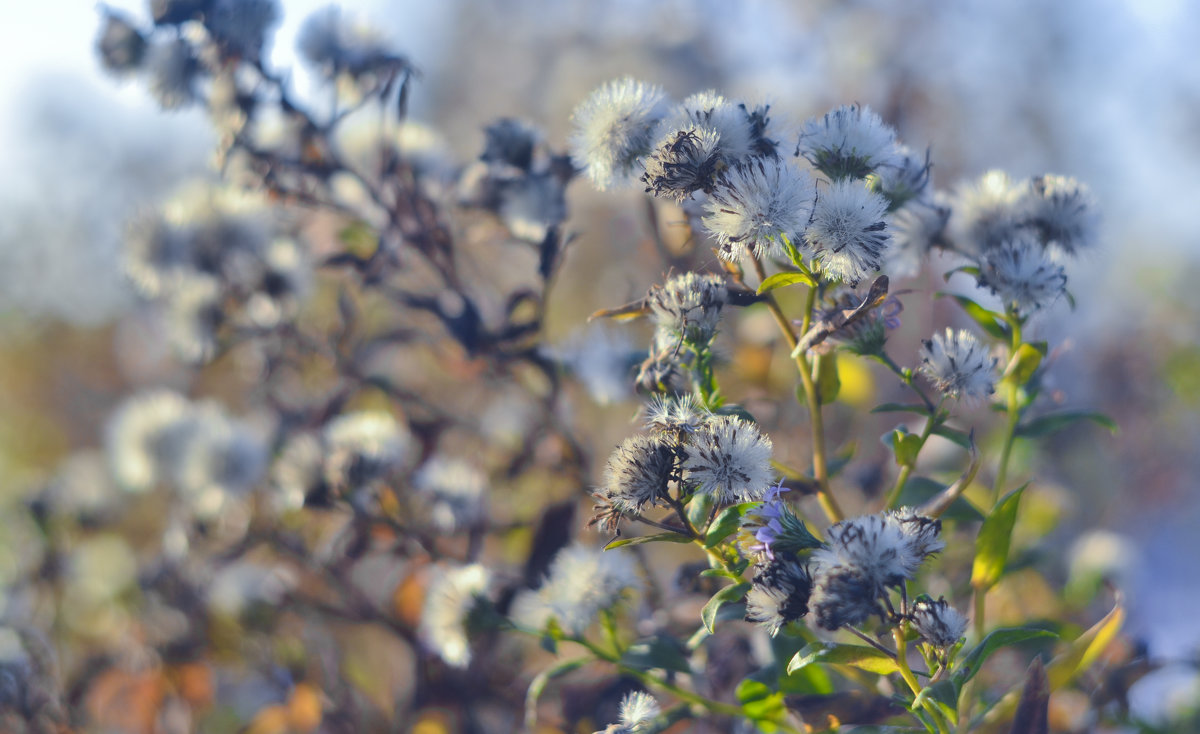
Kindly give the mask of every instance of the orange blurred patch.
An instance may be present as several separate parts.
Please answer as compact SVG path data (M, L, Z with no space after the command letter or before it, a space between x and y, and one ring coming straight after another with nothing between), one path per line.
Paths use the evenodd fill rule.
M167 690L167 682L160 671L130 673L112 669L100 675L89 689L84 706L99 729L123 731L133 734L152 734L155 728L155 722Z

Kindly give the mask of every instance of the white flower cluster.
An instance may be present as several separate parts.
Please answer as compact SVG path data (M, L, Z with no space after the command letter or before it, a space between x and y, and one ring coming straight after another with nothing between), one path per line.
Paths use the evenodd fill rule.
M111 417L107 426L107 450L111 469L118 485L131 492L144 492L157 487L172 488L199 516L214 517L233 498L244 495L257 485L264 474L267 458L265 442L250 426L229 416L219 404L209 401L194 402L172 391L159 390L139 394L126 400Z
M469 665L471 657L468 634L468 624L471 613L487 596L491 582L491 573L479 563L455 567L434 567L436 575L427 589L418 632L422 641L449 665L463 669Z
M253 332L266 330L295 318L309 290L313 270L305 251L295 239L281 234L275 224L255 204L222 191L191 193L168 203L163 212L139 218L130 224L124 255L126 272L139 295L161 306L169 340L182 360L195 363L210 361L217 349L218 328L227 323Z
M919 354L921 361L920 371L933 382L936 389L948 397L970 404L978 403L992 394L995 389L997 360L989 354L988 348L970 331L947 328L944 333L935 334L931 339L924 341Z
M612 608L627 592L640 590L641 585L636 573L633 559L624 552L605 552L600 549L576 543L561 550L554 558L547 578L539 589L522 591L513 601L511 616L519 623L531 629L542 630L553 620L565 634L575 636L583 634L602 610Z

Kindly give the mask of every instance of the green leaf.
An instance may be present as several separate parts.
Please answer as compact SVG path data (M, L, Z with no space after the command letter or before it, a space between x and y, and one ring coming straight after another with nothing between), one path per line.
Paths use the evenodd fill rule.
M751 583L743 582L720 589L702 609L701 616L704 626L709 633L713 633L717 615L722 606L730 602L739 601L751 587Z
M936 297L949 296L955 299L967 315L979 325L989 336L1004 341L1010 341L1009 328L1001 314L988 310L966 296L943 292L937 292Z
M999 649L1036 639L1055 638L1057 634L1048 630L1028 627L1004 628L994 630L984 637L982 641L968 652L960 656L956 664L952 679L959 689L977 674L986 660Z
M704 540L704 548L710 548L716 546L740 527L742 518L750 511L761 505L757 502L749 502L727 507L719 513L707 530Z
M1074 423L1087 420L1098 424L1106 428L1114 435L1120 430L1113 419L1099 412L1077 411L1072 411L1046 415L1035 419L1017 428L1016 435L1027 438L1038 438L1054 433L1065 428Z
M924 504L944 491L948 486L923 476L912 476L906 482L895 505L899 507L907 506L918 507ZM966 498L959 495L941 515L941 517L962 522L976 522L984 519L984 515Z
M814 366L814 380L816 384L816 390L819 403L823 405L831 403L836 399L841 386L837 362L837 352L832 352L816 355Z
M990 515L985 518L976 541L976 553L972 573L972 586L976 589L985 591L998 582L1004 572L1011 541L1011 536L1023 491L1028 487L1028 482L1006 496L999 502Z
M796 284L803 284L811 287L815 286L815 282L811 276L805 273L788 271L790 272L781 272L770 276L760 283L756 293L760 295L778 288Z
M532 680L526 694L525 705L525 718L526 730L534 731L537 717L537 703L546 686L552 679L560 677L581 667L591 661L590 656L576 659L565 661L541 672Z
M893 673L899 670L895 660L881 651L871 647L836 643L813 642L797 653L788 664L787 671L789 675L815 662L826 664L840 664L847 665L883 675Z
M746 717L757 722L777 722L787 714L782 694L771 689L767 684L751 678L747 678L740 682L736 690L736 695Z
M1025 385L1035 373L1041 362L1043 355L1033 345L1023 343L1018 348L1004 371L1003 379L1009 380L1018 386Z
M636 545L655 542L690 543L692 539L685 535L670 532L630 538L619 538L610 542L604 546L604 550L611 550L625 546Z
M636 642L629 647L621 657L621 664L641 670L647 670L655 668L685 673L692 673L685 649L680 642L670 637L660 635Z
M970 275L978 276L980 273L980 269L976 266L967 265L951 269L943 274L944 282L948 282L952 275L960 272Z
M889 434L890 444L893 450L896 463L901 467L914 465L923 443L919 435L909 433L901 428L896 428Z
M712 513L714 505L712 498L709 494L703 493L695 493L691 497L687 504L686 513L688 520L692 527L697 529L705 527Z
M909 404L887 403L875 407L869 412L874 413L899 412L909 412L924 416L930 416L930 410L922 404Z
M963 431L949 427L945 425L938 425L932 431L933 434L947 439L965 449L970 449L972 441L969 434Z

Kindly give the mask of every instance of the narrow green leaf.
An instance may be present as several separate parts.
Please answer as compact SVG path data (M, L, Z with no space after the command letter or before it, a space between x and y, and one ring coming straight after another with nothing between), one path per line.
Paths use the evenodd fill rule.
M722 588L716 593L703 608L701 614L702 621L708 632L713 633L718 611L727 603L740 600L750 588L751 584L744 582Z
M709 494L703 493L695 493L691 497L686 506L686 515L692 527L698 529L705 527L712 513L714 507L712 498Z
M1024 385L1029 381L1040 365L1043 354L1030 344L1021 344L1005 369L1003 377L1019 386Z
M611 550L626 546L657 542L686 543L690 543L692 539L687 536L677 533L668 533L670 532L630 538L619 538L611 542L604 546L604 550Z
M977 674L986 660L999 649L1036 639L1055 638L1056 634L1048 630L1028 627L1004 628L993 630L977 645L964 655L958 658L952 678L956 686L960 688Z
M909 412L924 416L930 415L929 409L922 404L909 404L887 403L875 407L870 412L875 413L898 412Z
M762 294L778 288L796 284L803 284L811 287L815 285L812 277L804 273L788 271L774 274L765 279L759 286L757 290L757 294Z
M843 664L884 675L899 671L895 660L881 651L871 647L836 643L813 642L797 653L788 664L787 671L789 675L815 662L826 664Z
M749 502L727 507L720 512L709 527L704 539L704 548L713 548L738 529L745 514L759 506L759 502Z
M966 296L938 291L935 295L939 297L949 296L955 299L966 314L980 326L989 336L1007 342L1010 338L1008 325L1004 321L1001 314L988 310Z
M897 502L897 506L906 506L919 507L924 505L947 489L947 485L922 476L912 476L906 482ZM984 515L965 497L959 496L941 513L941 517L962 522L976 522L984 519Z
M955 268L948 271L943 274L944 282L948 282L953 275L960 272L965 274L977 276L980 274L980 269L976 266L967 265Z
M1083 411L1072 411L1041 416L1017 428L1016 435L1027 438L1037 438L1054 433L1080 421L1091 421L1105 427L1114 435L1119 431L1118 427L1114 420L1103 413Z
M965 449L970 449L971 445L971 439L968 433L950 427L945 425L938 425L932 431L933 435L938 435L951 441Z
M981 590L988 590L1001 578L1006 564L1011 541L1011 536L1022 494L1028 485L1027 483L1003 498L984 521L976 541L976 552L972 574L972 587Z
M546 686L552 679L560 677L581 667L591 661L590 656L562 662L539 673L531 682L526 694L525 705L525 718L526 730L533 731L537 720L537 703Z
M660 635L652 638L636 642L629 647L622 656L620 663L641 670L647 670L655 668L691 674L691 668L683 644L672 638Z

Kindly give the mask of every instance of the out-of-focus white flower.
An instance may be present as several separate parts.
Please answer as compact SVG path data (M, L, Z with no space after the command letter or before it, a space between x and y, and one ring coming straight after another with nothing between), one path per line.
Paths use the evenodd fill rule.
M272 328L295 317L310 289L313 274L312 266L304 249L292 238L277 238L265 249L261 277L246 301L245 310L250 322L260 328Z
M970 403L981 401L993 393L996 376L996 359L990 356L986 347L970 331L947 328L945 333L936 334L929 340L925 340L919 354L922 362L919 370L930 379L938 391L949 397Z
M1023 219L1037 231L1043 244L1069 255L1091 248L1096 243L1099 218L1095 200L1087 186L1070 177L1049 174L1033 178L1021 204Z
M258 604L277 606L298 583L298 578L292 570L282 566L271 566L245 561L229 565L219 571L213 579L207 595L208 604L213 610L222 614L235 616Z
M443 532L453 532L480 526L486 517L487 507L487 479L481 471L465 461L436 455L425 462L415 475L414 484L428 502L434 525Z
M772 449L771 439L760 432L754 424L733 416L714 415L695 433L687 446L684 464L684 480L696 484L698 491L710 496L716 504L735 502L761 500L772 482L773 474L770 464Z
M267 34L280 19L280 10L277 0L215 0L205 14L205 24L214 39L229 52L256 61L262 54Z
M890 209L894 210L906 203L923 195L930 183L931 164L929 151L920 154L903 145L897 145L892 162L877 169L877 190L891 202Z
M108 8L102 8L104 22L100 33L96 41L96 49L105 70L116 76L122 76L137 70L141 66L147 46L147 40L124 15Z
M817 197L811 221L805 236L825 272L852 285L880 268L891 237L886 225L887 200L878 194L871 192L859 181L852 179L837 180Z
M297 50L300 56L324 76L331 79L345 73L351 77L360 77L382 68L405 64L404 60L390 51L385 39L373 29L365 25L348 21L343 18L339 7L332 5L313 12L303 23L297 36Z
M922 264L933 247L942 242L951 211L948 200L940 191L931 197L914 199L893 213L888 226L892 236L892 245L884 255L884 269L891 275L897 277L913 277L919 272Z
M863 179L873 171L897 164L895 131L867 106L843 105L818 118L811 119L806 122L800 137L797 152L801 154L830 179L836 181L846 178Z
M658 395L654 396L646 407L646 426L654 431L677 434L689 434L700 428L711 415L708 411L698 405L693 395L687 394L677 397Z
M917 632L934 647L947 648L957 643L965 635L968 619L942 598L936 601L921 599L915 602L912 608L911 618Z
M144 57L143 71L146 75L148 88L163 109L172 110L181 108L191 103L195 98L195 86L200 64L192 53L191 46L183 38L151 44Z
M165 314L168 340L179 357L186 362L197 364L211 360L216 350L216 332L225 317L222 308L222 291L219 281L210 276L194 273L177 277L167 297Z
M137 492L146 491L167 480L182 455L186 438L192 427L189 420L191 405L183 396L169 390L158 390L140 394L127 399L121 404L109 420L106 429L106 440L108 457L113 474L118 484L124 489Z
M177 470L175 480L178 490L190 501L194 508L209 517L220 511L227 499L245 494L255 487L265 473L267 455L264 442L244 424L229 417L221 407L213 402L193 406L191 420L193 425Z
M1018 232L1010 239L986 251L981 259L977 284L990 290L1008 307L1013 307L1019 314L1026 315L1053 304L1065 293L1067 277L1062 266L1052 260L1046 250L1027 232Z
M323 433L329 456L325 466L327 482L339 492L352 493L393 471L400 470L414 458L415 449L410 433L391 414L381 411L361 411L338 416L325 426Z
M948 230L955 245L970 254L982 255L992 248L1011 238L1022 223L1021 203L1027 193L1028 184L1012 182L1004 171L994 170L988 172L976 181L959 185L954 192L952 212L948 224Z
M761 257L776 251L780 245L780 238L786 236L795 244L808 224L813 211L815 190L808 175L785 160L759 157L734 166L722 173L705 206L704 226L717 240L721 258L735 262L748 253Z
M656 699L650 694L644 691L635 691L627 694L621 702L619 712L621 725L631 732L637 733L643 730L645 725L661 714L661 708Z
M468 667L471 656L467 628L469 615L482 598L486 597L490 583L490 572L479 563L455 568L439 568L427 591L418 631L421 640L449 665L461 668Z
M654 130L668 111L665 93L658 87L626 77L606 83L596 90L574 110L572 117L574 129L570 142L571 156L600 191L632 183L639 159L648 154L654 144Z
M272 485L275 490L275 500L279 510L296 510L302 507L309 496L318 493L325 484L325 449L319 437L310 433L303 433L291 437L284 445L272 468Z
M547 578L539 590L522 592L514 599L512 617L521 624L534 629L544 629L552 618L567 635L580 635L589 627L601 610L611 608L628 591L641 589L632 558L624 552L609 552L576 543L561 550L552 563Z

